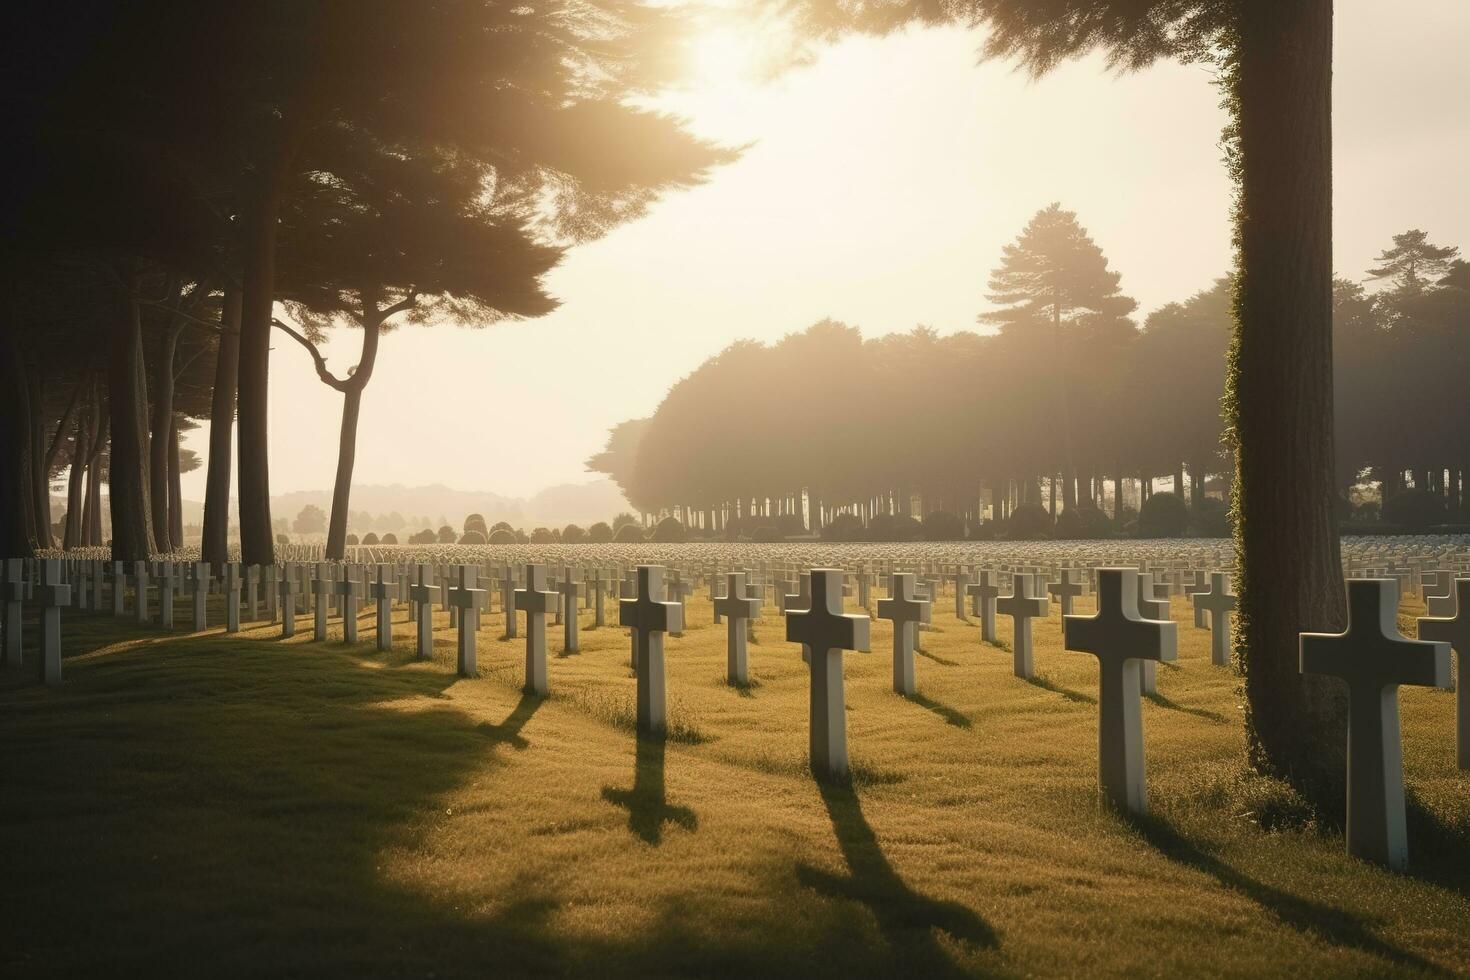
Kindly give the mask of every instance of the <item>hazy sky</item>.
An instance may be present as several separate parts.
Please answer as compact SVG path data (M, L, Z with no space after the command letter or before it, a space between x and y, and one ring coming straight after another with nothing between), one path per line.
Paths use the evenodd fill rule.
M740 43L716 39L700 48L706 62L695 88L670 101L704 137L752 148L705 185L662 201L647 218L571 253L548 281L563 306L548 318L479 330L407 327L386 337L362 407L355 483L420 483L522 496L552 484L590 480L581 462L603 446L608 426L652 412L671 383L739 337L772 341L828 315L860 327L869 336L926 324L944 332L974 328L989 269L1033 213L1054 200L1077 212L1145 312L1207 286L1229 264L1228 191L1217 143L1223 119L1207 69L1166 64L1137 75L1114 77L1094 58L1033 82L1004 63L977 65L978 34L947 30L846 42L770 85L741 77ZM1419 226L1435 241L1470 248L1469 2L1465 0L1336 0L1336 262L1338 273L1359 278L1393 233ZM331 488L342 397L317 381L305 351L282 337L271 361L271 474L273 491ZM357 359L361 333L343 329L326 351L338 374ZM203 499L203 469L184 477L185 497ZM788 398L795 412L801 392L752 392L752 397ZM207 425L185 443L204 454Z

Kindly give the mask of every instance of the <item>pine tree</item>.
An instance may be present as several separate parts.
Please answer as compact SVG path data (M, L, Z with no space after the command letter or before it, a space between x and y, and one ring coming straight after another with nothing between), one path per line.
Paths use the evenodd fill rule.
M1393 247L1380 253L1377 260L1378 266L1368 270L1368 278L1379 281L1388 280L1392 282L1392 292L1397 299L1409 298L1421 294L1427 285L1447 275L1458 258L1459 249L1455 247L1438 247L1429 242L1425 231L1413 229L1393 236Z
M1114 320L1132 313L1137 303L1119 292L1120 274L1110 270L1106 256L1077 221L1077 215L1054 202L1034 216L1015 242L1004 247L1001 265L990 274L988 299L1003 308L979 314L979 321L1001 324L1002 329L1024 323L1051 323L1056 361L1062 373L1057 410L1064 466L1064 507L1077 508L1076 474L1072 443L1072 424L1069 396L1072 372L1066 369L1067 362L1065 329L1091 318Z

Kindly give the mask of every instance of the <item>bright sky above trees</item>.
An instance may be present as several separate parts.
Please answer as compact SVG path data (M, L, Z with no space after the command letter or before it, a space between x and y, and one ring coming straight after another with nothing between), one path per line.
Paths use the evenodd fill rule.
M753 146L704 187L670 197L646 218L570 255L547 283L564 305L548 318L481 331L405 328L384 339L375 381L363 404L357 483L429 483L515 494L586 478L580 462L603 447L608 425L651 412L672 382L737 337L772 340L831 315L875 335L927 323L943 333L975 327L990 269L1033 213L1054 200L1076 213L1140 304L1140 315L1208 287L1229 265L1228 187L1216 143L1223 117L1205 69L1166 64L1134 76L1102 80L1100 60L1068 64L1036 83L1000 64L974 66L979 37L956 31L933 31L878 40L854 38L770 86L739 76L748 51L738 36L722 35L696 48L704 60L691 90L668 99L704 136ZM1336 263L1339 274L1360 279L1396 233L1418 226L1437 243L1470 246L1470 196L1462 193L1470 124L1462 106L1470 72L1459 52L1470 32L1470 8L1460 0L1404 0L1389 10L1372 0L1338 0L1336 66ZM298 347L278 338L272 358L272 491L330 487L339 407ZM326 350L339 374L357 357L360 336L347 331ZM185 497L203 499L203 469L183 477ZM186 446L205 452L203 428L186 436Z

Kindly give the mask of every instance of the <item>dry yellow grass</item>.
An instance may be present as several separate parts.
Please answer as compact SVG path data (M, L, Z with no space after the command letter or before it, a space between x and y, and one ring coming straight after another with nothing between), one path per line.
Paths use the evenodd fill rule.
M690 600L685 635L667 641L672 738L664 745L635 740L627 632L583 627L581 653L560 656L560 629L551 629L550 698L521 694L524 640L502 640L498 613L482 623L479 679L454 677L452 629L440 618L433 662L411 660L412 628L398 612L394 654L374 653L369 614L357 647L303 637L281 642L277 628L162 636L96 616L68 616L66 686L48 691L10 673L0 684L0 831L4 839L0 972L13 975L142 973L478 976L577 972L599 975L1416 975L1470 970L1470 777L1453 769L1453 695L1434 691L1403 691L1405 755L1411 789L1412 874L1393 874L1347 858L1340 835L1304 823L1288 792L1243 774L1238 679L1208 662L1208 640L1179 599L1180 664L1160 669L1160 697L1144 704L1152 819L1128 821L1097 806L1095 659L1061 651L1058 614L1035 626L1039 683L1013 678L1008 655L940 607L918 660L919 698L890 692L890 624L874 621L871 653L846 655L852 788L822 788L806 773L806 671L778 616L766 612L750 650L753 686L739 691L724 685L725 635L702 597Z

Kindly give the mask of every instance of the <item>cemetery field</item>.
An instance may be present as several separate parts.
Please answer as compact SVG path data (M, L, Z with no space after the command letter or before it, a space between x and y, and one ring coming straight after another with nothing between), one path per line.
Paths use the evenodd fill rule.
M581 652L563 655L560 629L548 626L551 696L522 695L524 639L504 640L501 613L483 617L477 680L455 677L453 628L439 612L433 661L414 661L412 624L395 608L395 651L374 651L371 609L362 614L362 643L312 642L310 627L283 641L277 625L166 634L96 614L67 614L65 685L46 689L14 670L0 674L1 975L138 975L512 976L580 972L602 976L1431 975L1470 971L1470 781L1453 767L1454 694L1410 687L1401 692L1412 870L1398 875L1347 857L1340 833L1313 826L1287 791L1245 774L1238 678L1209 663L1209 632L1193 628L1188 600L1175 598L1180 661L1159 667L1159 694L1143 703L1151 818L1125 820L1097 804L1097 659L1061 650L1058 611L1035 623L1037 682L1014 678L1009 653L954 617L952 600L937 602L918 660L918 697L891 692L891 624L874 620L870 652L846 655L851 787L821 787L807 772L807 670L769 607L756 627L748 689L725 685L725 634L703 593L689 600L685 634L666 640L671 734L666 744L636 740L628 632L582 615Z

